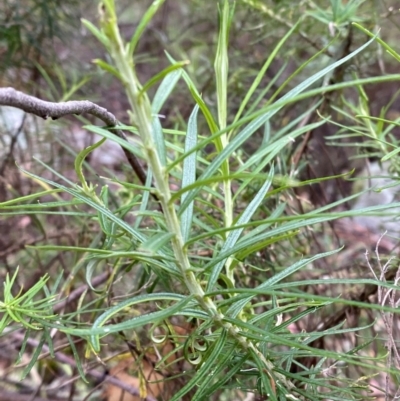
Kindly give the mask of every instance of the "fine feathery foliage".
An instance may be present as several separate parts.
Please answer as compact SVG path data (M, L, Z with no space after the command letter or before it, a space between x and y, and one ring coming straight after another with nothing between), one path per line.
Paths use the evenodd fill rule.
M317 340L356 332L362 335L373 323L349 327L342 322L323 331L297 332L292 330L293 324L325 309L333 310L338 304L397 314L395 305L376 305L343 296L334 291L322 295L308 293L306 288L316 285L337 286L345 293L348 287L364 284L395 291L396 285L373 278L293 279L300 270L310 269L322 259L336 255L342 249L332 249L319 253L307 252L296 239L305 230L342 217L390 212L385 204L355 211L344 211L337 208L356 195L322 207L290 214L288 205L294 189L315 184L323 179L300 181L295 170L282 170L279 158L288 153L298 138L328 122L331 118L320 115L318 121L300 124L311 112L315 114L327 93L357 87L360 105L344 100L344 107L336 111L354 119L353 133L366 136L383 160L395 159L400 148L385 138L389 134L383 124L400 125L382 117L374 119L368 111L363 85L400 80L400 75L375 76L331 83L326 78L374 43L378 38L357 23L353 27L371 36L367 42L284 91L288 84L296 81L307 65L323 54L323 49L298 69L262 103L257 98L264 74L301 24L294 25L271 50L232 118L229 90L229 33L235 17L234 7L226 0L219 3L219 31L214 65L215 109L211 107L185 68L190 60L176 61L171 53L165 56L170 65L142 84L135 64L136 49L148 25L164 1L156 0L145 13L130 40L125 41L120 33L114 0L104 0L101 5L99 27L87 20L82 23L98 40L108 54L107 60L95 60L98 66L121 81L130 105L129 124L112 127L85 125L86 129L104 138L80 152L75 159L76 182L40 161L55 178L42 177L20 166L21 172L42 185L43 191L1 203L0 213L33 215L50 214L90 221L100 229L88 245L78 247L50 244L33 246L39 252L71 252L78 256L67 280L61 275L49 284L48 275L24 292L16 287L16 274L7 276L0 306L0 332L6 336L14 330L24 330L25 336L20 355L24 353L28 337L34 332L40 333L39 344L23 374L27 375L37 361L44 345L54 355L53 339L55 331L68 342L82 378L86 379L84 358L105 357L110 339L134 338L137 329L148 326L151 339L156 343L155 329L180 322L190 326L183 345L175 344L190 368L186 370L185 383L169 400L177 401L190 394L192 400L209 400L215 394L233 389L256 392L268 400L362 400L368 376L378 369L396 377L398 373L382 359L374 360L361 352L371 339L342 352L314 346ZM102 177L108 184L94 185L88 177L86 158L107 140L114 141L141 161L146 170L146 182ZM99 291L94 301L86 302L84 293L76 309L57 314L58 293L65 297L72 279L83 271L90 289L94 273L104 268L112 272L105 291ZM187 101L193 105L189 118L179 127L164 127L161 112L178 85L185 85ZM324 22L333 17L341 27L352 21L355 8L361 1L349 1L346 6L334 7L332 16L317 8L311 16ZM122 277L138 290L122 301L109 299L113 284ZM284 108L307 101L305 111L283 126L274 123ZM268 261L274 265L271 274L259 254L275 247L286 247L291 251ZM240 148L262 130L265 141L249 156L244 156ZM340 368L345 366L362 367L367 374L358 384L349 380ZM86 355L76 351L76 338L85 339ZM115 129L129 132L129 142L114 133ZM399 61L399 56L388 44L378 40ZM315 359L311 367L301 364L304 357ZM331 141L340 141L340 131ZM345 175L324 178L345 179ZM392 203L391 208L400 207L400 203Z

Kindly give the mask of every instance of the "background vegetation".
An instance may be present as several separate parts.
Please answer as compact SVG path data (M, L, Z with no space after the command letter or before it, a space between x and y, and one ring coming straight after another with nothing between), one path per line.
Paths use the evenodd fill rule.
M399 10L387 0L275 1L137 1L109 0L87 4L73 1L0 1L1 84L50 101L89 99L108 109L119 121L129 140L127 144L90 115L72 116L55 121L44 121L9 107L1 107L0 196L0 274L4 283L0 299L0 399L151 400L337 400L396 399L399 389L398 314L398 212L397 196L399 137ZM142 181L125 159L121 145L136 157L146 174Z

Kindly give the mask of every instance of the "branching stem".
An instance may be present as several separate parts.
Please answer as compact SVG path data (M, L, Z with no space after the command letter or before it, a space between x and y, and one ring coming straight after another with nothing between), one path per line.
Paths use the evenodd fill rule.
M118 121L115 116L106 109L88 100L78 101L58 102L60 103L45 101L16 90L10 87L0 88L0 106L9 106L17 108L45 119L50 118L54 120L70 115L90 114L98 118L106 124L108 129L122 139L127 140L127 138L123 131L113 128L118 126ZM142 184L145 185L146 181L146 174L141 165L134 155L123 147L126 158Z
M135 72L133 62L126 54L124 44L119 32L116 16L112 14L111 18L105 18L103 28L107 33L110 45L109 49L118 71L123 78L123 82L133 113L134 123L138 128L143 144L143 151L146 156L148 164L152 171L158 196L164 215L168 231L174 235L171 242L177 266L181 274L182 279L189 293L195 297L200 307L210 315L216 325L227 330L241 348L245 351L256 355L265 367L270 378L280 382L289 392L295 389L294 384L283 375L276 372L272 373L274 366L257 347L253 342L249 341L240 333L239 328L224 320L224 316L210 297L206 297L203 289L192 270L190 261L184 243L179 219L174 205L171 201L171 194L168 175L157 152L153 135L151 106L150 101L146 93L140 93L141 86Z

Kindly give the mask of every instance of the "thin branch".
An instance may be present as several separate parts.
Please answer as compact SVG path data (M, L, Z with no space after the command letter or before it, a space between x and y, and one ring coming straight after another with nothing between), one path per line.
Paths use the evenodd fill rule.
M85 284L77 288L68 295L67 298L60 302L56 304L53 308L53 310L55 313L60 311L65 308L68 304L74 301L80 297L85 291L89 289L89 285ZM96 287L97 285L101 284L109 278L110 274L110 272L106 271L95 277L91 282L92 287Z
M98 380L110 383L120 388L126 392L134 396L139 396L140 394L139 389L121 380L117 377L112 376L99 371L98 370L88 369L85 373ZM56 351L54 355L56 360L57 360L61 363L69 365L71 367L77 367L75 360L69 356L61 352ZM25 341L26 340L28 344L35 348L39 345L39 341L31 338L25 339L21 333L12 333L13 337L21 341ZM150 395L146 395L145 401L156 401L156 399ZM43 351L48 352L50 351L48 346L45 343L42 347ZM14 366L14 369L20 367L20 365ZM2 390L0 387L0 395ZM0 397L0 401L4 401L1 399Z
M27 95L10 87L5 88L0 88L0 105L5 106L9 106L17 108L45 119L52 118L53 120L70 115L90 114L98 118L104 122L109 130L124 140L128 141L126 135L120 130L111 128L118 126L118 121L115 116L106 109L94 103L87 100L62 102L57 103L45 101L29 95ZM146 174L141 165L135 156L125 148L122 148L129 163L143 185L146 183ZM153 197L158 201L157 196L152 192Z
M0 401L65 401L68 399L66 398L40 398L42 397L33 396L30 394L21 394L13 392L10 392L0 387Z

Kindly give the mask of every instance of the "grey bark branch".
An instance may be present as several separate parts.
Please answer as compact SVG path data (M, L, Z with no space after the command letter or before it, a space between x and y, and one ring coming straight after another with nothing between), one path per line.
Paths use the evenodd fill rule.
M0 88L0 105L13 107L17 108L45 119L50 118L54 120L71 114L79 115L84 113L92 115L103 121L111 132L116 134L119 137L127 141L125 134L120 130L111 128L118 126L118 121L112 113L94 103L87 100L62 102L57 103L45 101L29 95L27 95L10 87L6 88ZM145 185L146 179L146 174L142 167L134 155L124 148L122 148L129 163L143 185Z

